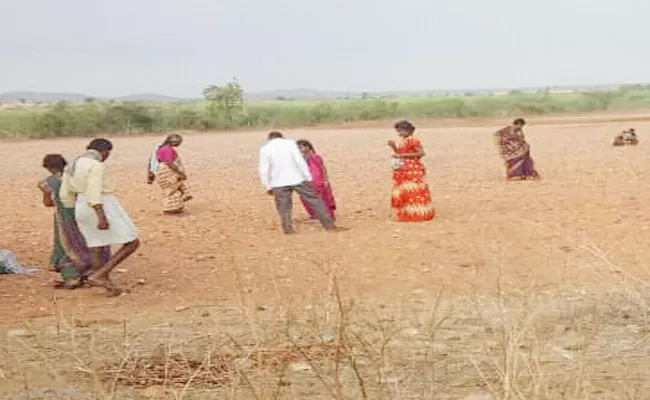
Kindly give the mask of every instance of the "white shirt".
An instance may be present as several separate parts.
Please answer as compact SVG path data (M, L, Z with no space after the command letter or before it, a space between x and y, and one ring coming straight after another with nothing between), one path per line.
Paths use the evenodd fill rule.
M306 181L311 181L312 177L307 164L295 141L283 138L275 138L267 142L260 150L259 171L260 179L263 186L268 190L275 188L299 185Z
M67 172L63 174L61 186L59 190L60 199L64 206L68 208L74 208L77 194L82 194L91 206L103 204L103 194L112 193L112 190L107 187L105 183L105 172L103 163L88 157L81 157L76 162L74 177Z

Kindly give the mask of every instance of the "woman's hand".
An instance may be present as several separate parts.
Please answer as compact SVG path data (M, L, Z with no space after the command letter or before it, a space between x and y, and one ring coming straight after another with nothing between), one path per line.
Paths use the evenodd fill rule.
M390 139L387 143L388 147L392 148L394 150L396 149L396 145L395 141L391 140Z
M147 180L147 184L151 184L153 183L155 179L155 175L153 173L149 172L148 173Z
M108 230L110 227L110 225L106 217L105 216L101 218L99 218L99 219L97 227L100 230Z
M184 172L180 172L182 173L179 173L180 179L183 181L187 180L187 176Z
M55 204L50 194L44 191L43 194L42 201L44 206L49 208L55 206Z

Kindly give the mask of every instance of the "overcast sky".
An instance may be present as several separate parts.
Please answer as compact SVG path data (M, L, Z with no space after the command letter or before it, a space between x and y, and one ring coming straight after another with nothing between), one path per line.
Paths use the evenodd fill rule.
M248 91L299 88L362 91L397 90L461 89L579 84L650 82L650 0L162 0L0 0L0 92L19 90L74 92L97 96L116 96L144 92L197 98L205 86L225 82L235 75Z

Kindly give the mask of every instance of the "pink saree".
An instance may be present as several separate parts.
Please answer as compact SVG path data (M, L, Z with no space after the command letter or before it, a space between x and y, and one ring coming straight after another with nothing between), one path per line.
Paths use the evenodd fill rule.
M331 186L325 179L326 176L324 164L322 157L315 153L311 153L306 159L309 169L313 179L312 183L316 192L320 195L324 202L330 217L335 220L334 210L336 210L336 206ZM316 215L313 209L304 201L302 201L304 207L309 214L311 219L317 219Z

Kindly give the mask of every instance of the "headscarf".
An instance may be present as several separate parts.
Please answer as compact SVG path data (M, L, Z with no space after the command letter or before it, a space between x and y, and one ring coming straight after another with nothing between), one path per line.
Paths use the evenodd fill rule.
M182 141L182 136L178 134L172 134L168 135L164 143L165 144L176 144L176 143L180 144Z
M100 152L96 150L90 149L85 153L80 156L76 157L65 169L65 173L69 174L70 176L74 176L76 170L76 166L79 159L84 158L90 158L95 160L99 162L103 162L102 156Z

